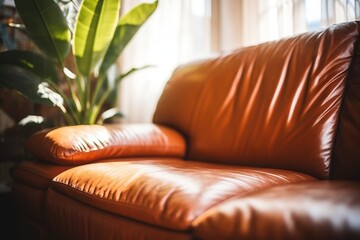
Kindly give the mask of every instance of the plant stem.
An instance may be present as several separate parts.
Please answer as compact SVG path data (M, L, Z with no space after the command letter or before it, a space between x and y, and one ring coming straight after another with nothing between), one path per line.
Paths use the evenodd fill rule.
M91 124L91 122L89 120L91 113L91 102L90 100L91 96L90 91L91 93L91 76L86 76L88 77L84 78L85 90L83 101L83 123L87 124Z
M60 94L64 101L66 106L68 106L69 109L72 117L73 119L70 121L74 124L79 124L80 122L80 120L76 111L76 110L73 109L72 105L67 98L67 97L63 91L62 92L61 88L52 82L49 82L50 86L59 94ZM61 110L63 113L64 117L69 114L64 106L58 106ZM68 118L70 117L69 115Z
M73 100L78 111L81 111L81 106L79 104L79 99L76 94L74 90L70 81L70 78L65 74L64 73L64 77L66 81L68 89L69 89L71 96L71 97ZM64 67L62 64L62 69L64 69Z
M63 112L63 115L68 125L76 125L77 124L71 117L67 112Z
M80 74L79 79L80 77L79 82L78 93L79 95L81 107L81 111L80 109L79 113L81 121L81 123L84 123L84 118L85 118L84 114L86 111L86 96L85 92L86 84L86 80L84 76Z
M103 93L101 97L95 106L94 105L90 117L90 121L95 123L97 117L104 103L108 97L111 91L111 90L108 89L105 93Z
M103 74L100 74L97 80L97 81L93 95L92 101L92 105L96 105L95 104L98 98L99 92L104 82L105 78Z
M90 118L92 122L95 122L96 119L98 114L93 113L95 112L99 112L100 111L96 109L97 102L99 97L98 95L100 94L100 90L104 82L105 78L103 74L100 74L97 80L94 92L93 93L91 104L92 107L90 113Z
M62 59L58 56L58 61L61 68L61 70L64 74L64 77L71 96L76 108L76 110L74 110L72 105L67 98L67 97L61 89L61 88L57 86L54 84L52 85L63 98L71 113L73 119L71 119L70 123L69 120L70 116L66 116L68 115L65 111L64 116L65 117L67 122L71 125L78 124L80 124L81 120L79 119L78 112L81 112L81 106L80 101L74 90L70 79L64 72L65 67L64 62L60 60ZM76 81L77 87L79 81L76 75Z

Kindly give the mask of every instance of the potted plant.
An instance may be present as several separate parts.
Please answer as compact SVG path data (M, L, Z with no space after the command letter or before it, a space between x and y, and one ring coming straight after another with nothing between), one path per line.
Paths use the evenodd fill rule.
M33 51L11 50L0 53L0 87L15 89L31 100L37 103L56 106L61 112L68 125L101 123L103 119L101 115L104 111L103 106L107 99L116 93L119 82L130 74L143 68L134 68L116 77L111 84L107 74L109 69L116 61L121 53L139 29L157 8L158 1L151 3L141 3L128 12L119 17L120 5L121 0L82 0L75 22L73 33L58 4L51 0L15 0L16 8L25 26L25 30L38 48L38 52ZM115 110L112 115L119 114Z

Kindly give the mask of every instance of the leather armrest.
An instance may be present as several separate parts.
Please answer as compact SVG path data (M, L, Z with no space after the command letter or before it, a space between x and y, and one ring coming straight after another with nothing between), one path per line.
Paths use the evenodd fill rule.
M193 225L195 232L196 239L300 239L360 239L360 182L335 181L331 180L329 181L319 181L300 183L287 184L266 189L244 196L238 196L224 202L210 209L194 221Z
M26 143L26 149L37 158L41 160L61 165L77 165L91 162L103 159L127 157L149 157L153 156L166 157L175 157L182 158L185 153L185 140L182 135L174 130L163 126L152 124L114 124L110 125L83 125L69 126L44 130L36 133L29 138Z

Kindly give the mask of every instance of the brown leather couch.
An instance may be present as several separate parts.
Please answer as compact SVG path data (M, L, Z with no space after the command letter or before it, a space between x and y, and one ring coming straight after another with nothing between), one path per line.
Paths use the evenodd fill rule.
M193 62L176 68L159 101L152 124L123 124L63 127L39 132L28 139L27 148L39 161L22 162L13 172L13 197L17 210L19 233L25 239L90 239L354 239L360 239L360 65L359 22L347 22L316 32L309 32L289 38L245 48L211 59Z

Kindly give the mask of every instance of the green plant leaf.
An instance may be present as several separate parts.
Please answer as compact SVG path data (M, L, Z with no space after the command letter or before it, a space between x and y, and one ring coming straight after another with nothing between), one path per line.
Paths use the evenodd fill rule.
M125 73L118 75L115 80L115 84L113 85L116 85L112 88L116 88L123 79L136 72L140 70L142 70L147 68L156 67L153 65L144 65L144 66L136 68L132 68Z
M49 88L48 83L42 81L42 79L37 76L24 68L14 65L0 64L0 81L5 87L16 90L34 102L45 105L54 105L59 107L63 106L63 99L60 95Z
M117 108L112 108L103 112L99 117L97 124L102 124L110 122L114 119L119 118L123 118L124 116L124 114Z
M11 51L1 52L0 55L0 64L6 64L19 66L29 70L42 79L46 81L50 81L58 84L60 80L57 71L56 71L54 62L50 61L50 60L43 56L29 51L15 50L9 50Z
M67 55L70 49L70 44L71 34L65 18L59 7L53 0L15 0L16 8L32 39L38 47L41 50L49 57L63 61Z
M153 13L156 9L159 1L156 1L152 3L144 3L140 4L121 17L113 38L107 51L101 66L100 69L100 73L104 74L109 68L117 59L121 53L136 33L140 28Z
M82 4L79 11L78 19L76 23L75 30L74 48L73 49L77 67L81 74L87 77L93 70L96 65L102 57L109 45L114 33L116 27L120 6L120 0L83 0Z

